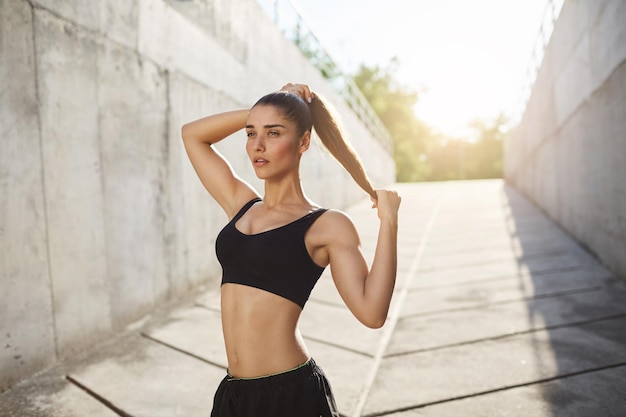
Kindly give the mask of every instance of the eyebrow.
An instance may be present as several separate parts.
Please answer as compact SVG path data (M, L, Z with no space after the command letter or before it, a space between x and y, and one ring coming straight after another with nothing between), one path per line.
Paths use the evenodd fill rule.
M279 124L270 124L262 126L266 129L277 128L275 127L287 128L283 125ZM254 125L246 125L245 129L250 129L254 128Z

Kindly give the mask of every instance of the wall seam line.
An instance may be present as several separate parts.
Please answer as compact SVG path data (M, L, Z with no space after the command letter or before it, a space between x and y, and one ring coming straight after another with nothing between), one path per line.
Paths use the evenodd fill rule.
M52 330L54 347L54 363L58 362L59 358L59 350L55 302L55 297L52 267L52 261L50 241L48 202L45 169L44 143L42 133L41 110L41 102L39 82L39 70L37 52L36 17L35 8L31 2L27 1L30 6L31 20L32 46L34 73L34 80L35 92L38 108L36 113L39 142L39 154L41 167L40 171L42 188L44 219L45 239L46 245L47 267L48 280L49 286L51 319L53 328Z

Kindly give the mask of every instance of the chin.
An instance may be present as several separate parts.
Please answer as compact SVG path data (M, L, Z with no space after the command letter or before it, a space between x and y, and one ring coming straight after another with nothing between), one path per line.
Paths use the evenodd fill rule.
M263 180L267 179L268 176L265 174L255 169L255 174L257 178Z

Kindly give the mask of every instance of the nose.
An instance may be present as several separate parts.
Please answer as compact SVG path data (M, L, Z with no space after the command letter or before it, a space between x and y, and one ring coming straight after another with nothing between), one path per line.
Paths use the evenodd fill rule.
M257 134L253 143L253 146L254 150L259 151L264 151L265 149L265 143L264 145L265 139L263 135L264 134Z

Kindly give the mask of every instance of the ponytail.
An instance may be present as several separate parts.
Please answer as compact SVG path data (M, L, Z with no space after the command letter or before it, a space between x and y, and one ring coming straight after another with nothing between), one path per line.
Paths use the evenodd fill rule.
M352 147L344 138L343 134L336 118L323 100L316 94L315 94L309 107L311 111L312 118L315 131L325 147L334 158L345 168L355 181L372 199L377 200L377 195L370 181L358 156Z
M273 106L281 110L286 118L295 122L298 127L298 135L302 135L305 131L309 131L313 128L330 154L344 167L360 187L375 200L377 199L376 193L355 151L345 140L336 118L325 103L318 95L313 95L311 104L307 104L300 95L282 91L266 94L258 100L253 107L260 105Z

